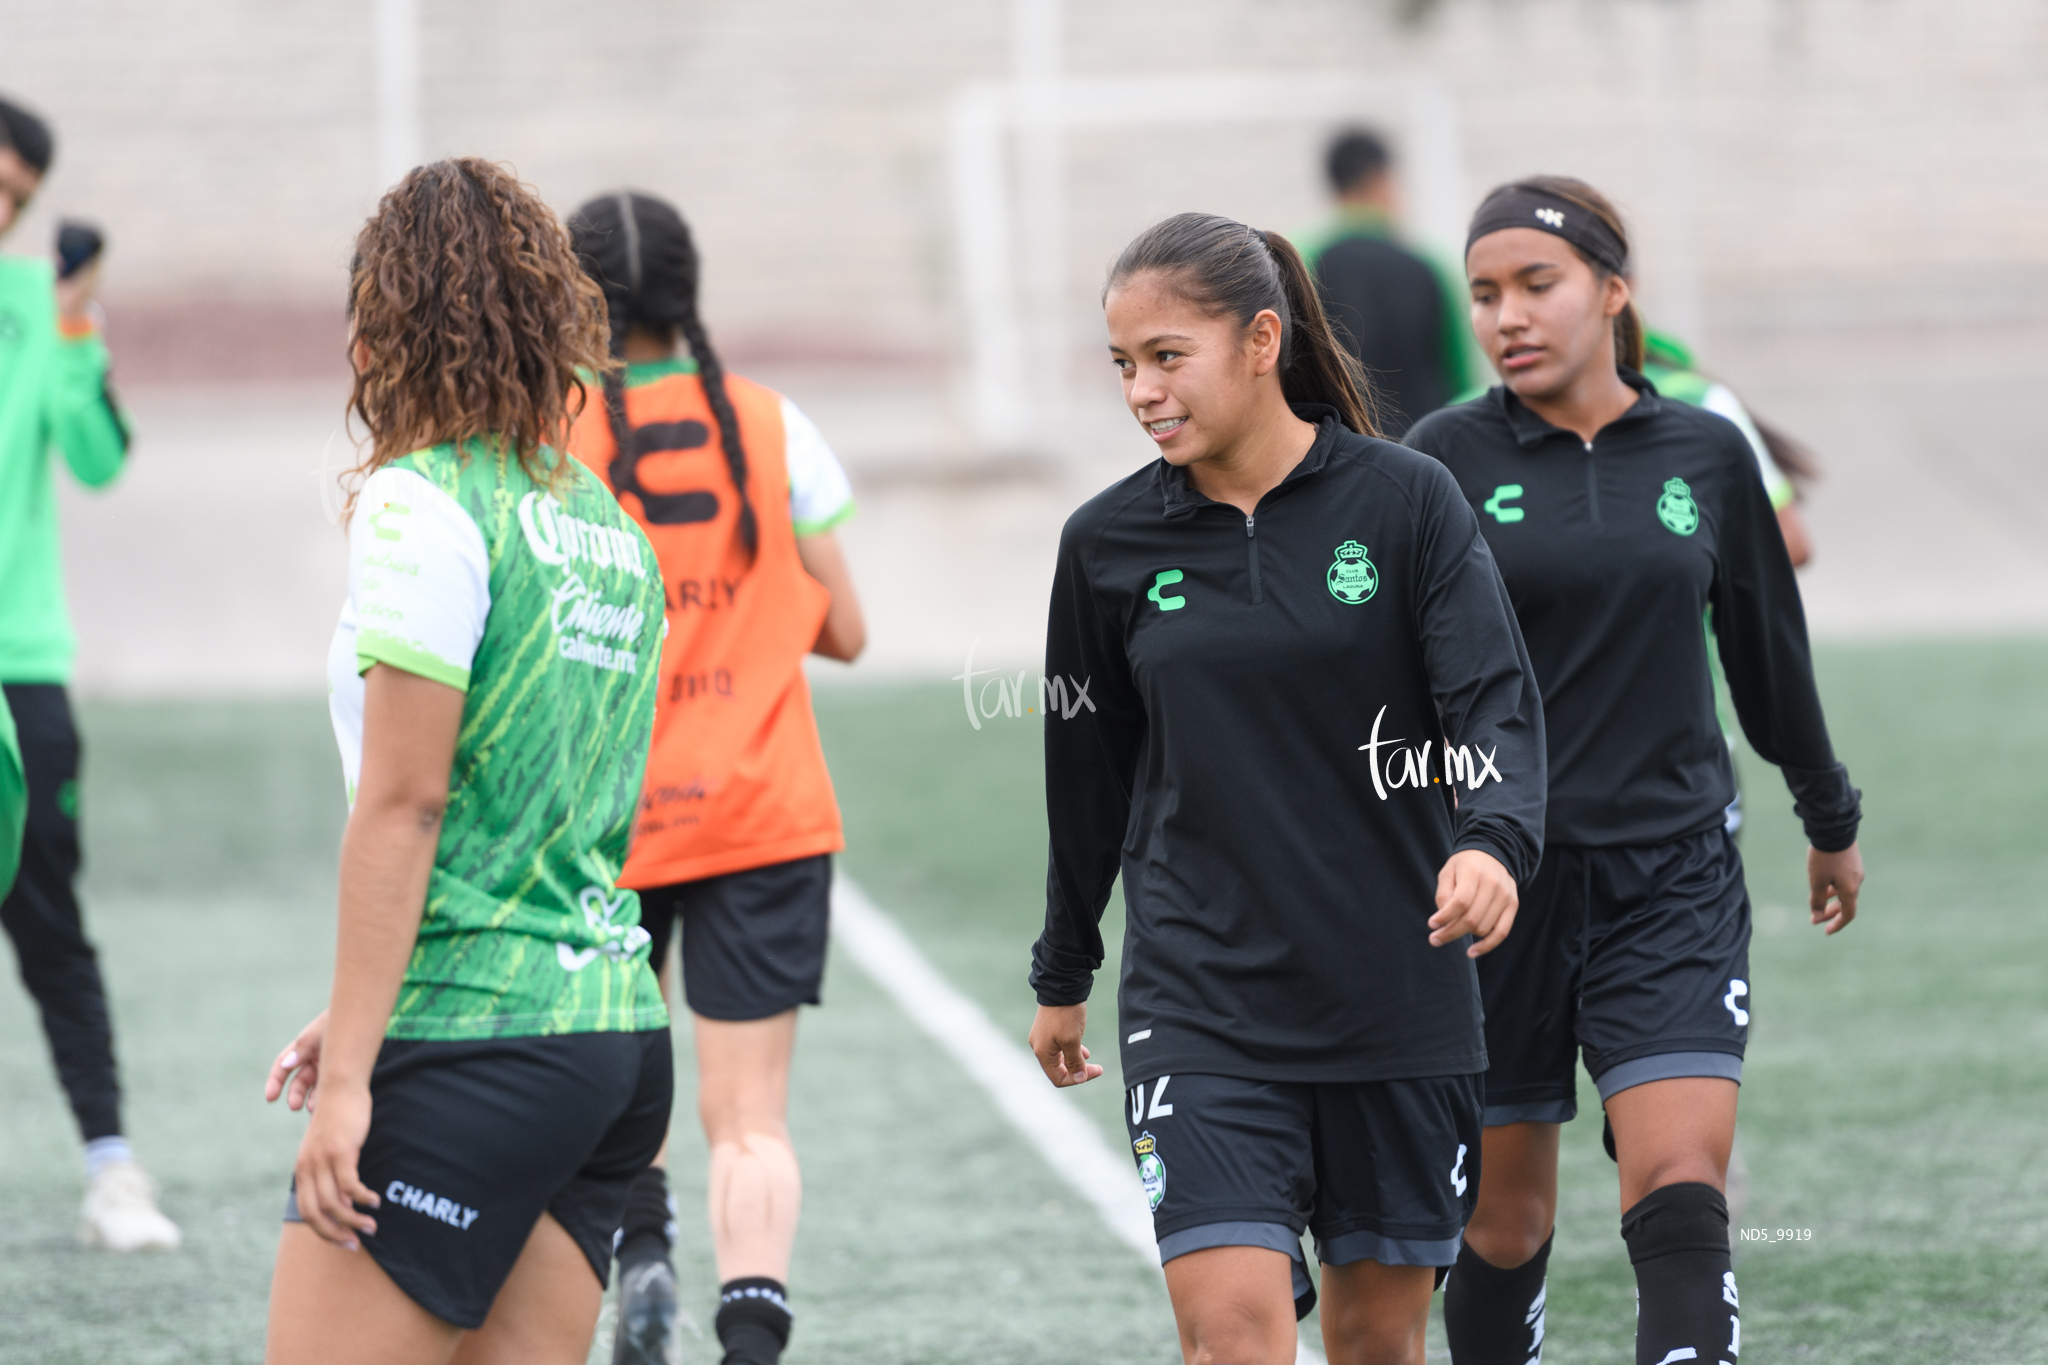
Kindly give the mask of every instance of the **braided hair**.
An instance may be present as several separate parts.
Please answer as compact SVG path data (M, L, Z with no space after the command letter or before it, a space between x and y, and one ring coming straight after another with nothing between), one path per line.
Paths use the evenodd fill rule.
M737 416L727 391L725 373L697 311L700 259L686 223L673 205L645 193L623 192L597 197L579 208L569 221L571 239L585 270L604 292L609 311L611 355L622 356L628 331L634 326L672 336L679 332L696 364L718 431L727 467L739 499L738 535L751 565L758 552L758 522L747 493L748 467ZM619 366L604 378L604 400L616 452L611 470L613 488L638 490L633 470L641 451L626 416L622 370Z

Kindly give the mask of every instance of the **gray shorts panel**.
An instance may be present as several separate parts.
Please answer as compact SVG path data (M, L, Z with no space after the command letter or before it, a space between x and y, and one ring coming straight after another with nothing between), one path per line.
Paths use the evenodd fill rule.
M1298 1300L1313 1287L1306 1274L1300 1236L1284 1224L1264 1222L1234 1221L1198 1225L1169 1234L1158 1242L1162 1266L1178 1257L1197 1251L1226 1246L1249 1246L1271 1249L1289 1255L1292 1261L1293 1295Z
M1483 1126L1494 1127L1527 1122L1561 1124L1574 1120L1576 1116L1576 1098L1566 1098L1513 1104L1487 1105L1484 1110Z
M1671 1079L1700 1077L1729 1079L1739 1084L1741 1080L1743 1057L1734 1054L1711 1051L1682 1051L1644 1056L1620 1063L1594 1078L1603 1103L1623 1091L1648 1082Z
M1317 1242L1318 1259L1325 1264L1341 1266L1368 1259L1383 1265L1449 1267L1457 1261L1461 1237L1436 1240L1391 1238L1366 1230L1359 1230Z

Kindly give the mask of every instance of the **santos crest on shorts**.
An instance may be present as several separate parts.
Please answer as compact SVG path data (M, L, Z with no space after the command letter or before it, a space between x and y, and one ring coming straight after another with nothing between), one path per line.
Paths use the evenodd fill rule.
M370 475L360 492L350 530L350 590L329 656L331 709L352 804L361 768L363 673L380 661L467 693L443 826L418 939L388 1030L391 1037L444 1040L659 1028L668 1020L651 972L636 894L617 885L640 792L651 730L664 616L659 576L646 539L595 477L575 460L562 461L553 490L538 484L509 456L444 445L404 456Z

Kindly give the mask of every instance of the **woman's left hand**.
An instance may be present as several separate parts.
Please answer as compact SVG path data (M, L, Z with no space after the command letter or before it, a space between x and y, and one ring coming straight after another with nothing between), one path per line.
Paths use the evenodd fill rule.
M1865 874L1859 846L1853 842L1848 848L1835 852L1824 852L1816 848L1809 848L1807 863L1810 887L1811 923L1827 925L1825 933L1831 936L1847 926L1856 916L1858 898Z
M1440 947L1470 933L1476 940L1467 950L1468 957L1475 958L1493 950L1506 938L1513 925L1520 900L1515 881L1494 856L1474 848L1455 852L1442 869L1435 899L1438 910L1429 920L1431 946Z

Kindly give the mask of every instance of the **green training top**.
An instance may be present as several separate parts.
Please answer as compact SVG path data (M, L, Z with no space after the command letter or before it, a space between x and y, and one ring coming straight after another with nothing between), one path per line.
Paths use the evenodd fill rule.
M1719 414L1734 423L1749 443L1774 510L1781 511L1796 499L1796 489L1787 475L1772 461L1764 437L1746 408L1731 389L1696 370L1691 352L1673 337L1653 331L1646 333L1644 375L1654 384L1659 394Z
M1467 320L1471 301L1462 268L1454 268L1434 254L1400 238L1390 214L1376 206L1341 204L1331 216L1291 239L1313 278L1320 257L1339 242L1359 237L1396 242L1429 265L1437 278L1446 309L1442 361L1445 385L1452 394L1462 394L1488 371L1484 356L1479 352Z
M665 616L660 574L643 534L590 470L544 450L558 477L551 492L506 454L446 445L414 452L378 469L363 483L349 532L350 593L329 654L330 704L352 804L361 772L363 673L379 662L461 689L467 697L450 777L450 793L418 938L387 1032L393 1038L441 1040L655 1029L667 1024L635 892L618 887L649 750Z
M94 487L105 485L120 471L129 434L107 388L108 352L97 334L61 335L56 312L53 268L43 261L0 256L0 682L64 683L71 672L76 643L64 602L51 450L59 450L79 481Z
M14 724L5 696L0 694L0 899L7 895L17 874L27 807L27 787Z

